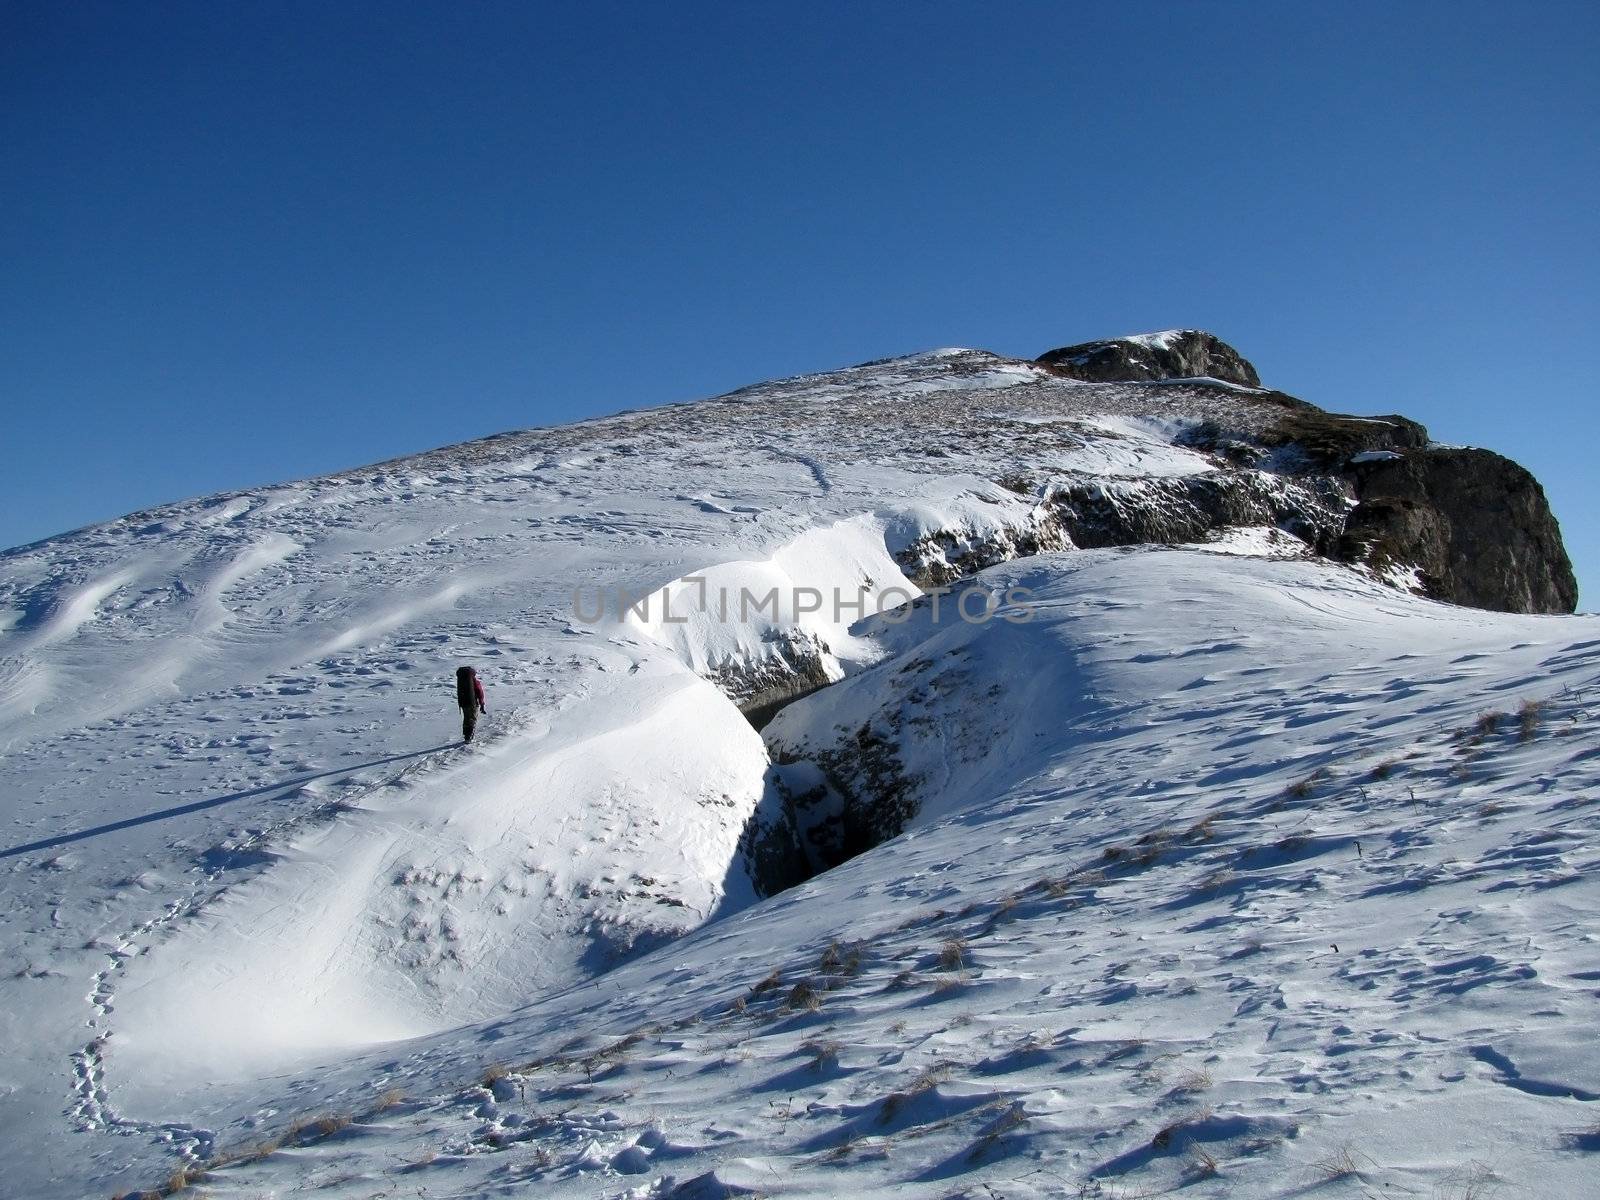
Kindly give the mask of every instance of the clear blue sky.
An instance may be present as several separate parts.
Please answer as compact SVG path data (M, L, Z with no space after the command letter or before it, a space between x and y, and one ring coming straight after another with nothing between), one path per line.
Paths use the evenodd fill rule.
M955 343L1024 356L1096 336L1185 325L1212 329L1253 359L1266 381L1333 410L1411 414L1442 440L1490 445L1531 467L1550 492L1593 608L1600 580L1591 462L1597 443L1595 343L1600 324L1600 5L1508 4L635 3L0 3L0 544L13 545L160 501L332 470L498 431L705 395L770 378Z

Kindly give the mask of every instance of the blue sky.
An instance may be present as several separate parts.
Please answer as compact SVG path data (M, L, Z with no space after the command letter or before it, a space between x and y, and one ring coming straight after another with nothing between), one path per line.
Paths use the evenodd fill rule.
M1599 323L1600 7L1589 4L748 4L0 3L0 386L4 406L0 544L17 544L165 500L324 472L495 432L715 393L754 381L951 344L1026 356L1095 336L1179 326L1210 328L1254 360L1265 381L1333 410L1412 415L1442 440L1488 445L1524 462L1547 486L1593 608L1600 569L1589 461L1597 441L1593 348Z

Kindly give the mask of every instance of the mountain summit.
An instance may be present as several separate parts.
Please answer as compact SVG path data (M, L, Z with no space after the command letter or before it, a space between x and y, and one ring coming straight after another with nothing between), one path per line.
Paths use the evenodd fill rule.
M1261 384L1256 370L1239 352L1212 334L1197 330L1171 330L1158 333L1127 336L1083 343L1048 351L1036 360L1068 377L1097 382L1153 381L1181 378L1208 377L1254 389Z
M1286 450L1301 461L1292 467L1282 456L1270 470L1277 474L1325 473L1350 502L1336 540L1316 547L1335 558L1365 562L1410 574L1417 590L1454 603L1514 612L1573 612L1577 602L1577 584L1555 520L1539 484L1524 468L1488 450L1436 446L1421 425L1401 416L1355 417L1329 413L1281 393L1260 391L1258 404L1240 400L1235 411L1254 411L1230 449L1236 461L1258 462L1260 447ZM1214 380L1253 389L1261 387L1256 369L1235 349L1204 330L1174 330L1081 343L1047 352L1035 361L1068 378L1104 383ZM1188 432L1186 441L1228 451L1230 437L1203 421Z

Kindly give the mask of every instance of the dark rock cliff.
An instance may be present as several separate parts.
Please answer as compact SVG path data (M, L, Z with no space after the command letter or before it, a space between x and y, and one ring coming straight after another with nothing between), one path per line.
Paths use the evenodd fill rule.
M1342 556L1381 565L1394 564L1417 568L1425 591L1436 598L1477 608L1526 613L1569 613L1577 607L1577 583L1557 525L1541 487L1528 470L1488 450L1432 448L1350 465L1348 472L1358 501L1349 516L1341 548Z
M1201 541L1211 531L1233 524L1272 523L1306 540L1320 554L1386 571L1414 569L1425 594L1442 601L1505 612L1566 613L1576 610L1577 586L1557 523L1540 486L1527 470L1491 451L1432 447L1425 427L1403 416L1359 417L1325 411L1281 392L1261 390L1251 399L1258 413L1270 414L1235 428L1210 420L1198 423L1183 440L1239 470L1270 462L1270 472L1298 478L1305 487L1273 496L1257 481L1231 475L1141 484L1142 502L1131 505L1113 489L1080 482L1063 489L1061 523L1076 545L1091 546L1143 541ZM1144 382L1205 377L1258 388L1257 371L1236 350L1207 332L1186 330L1084 343L1050 351L1036 360L1061 375L1093 382ZM1334 492L1343 492L1343 514L1337 514Z
M1210 333L1194 329L1084 343L1048 351L1035 360L1064 376L1095 382L1118 381L1150 381L1183 378L1209 377L1253 388L1261 383L1254 367L1231 347Z
M1336 481L1351 501L1339 538L1312 543L1321 554L1379 569L1415 569L1423 591L1432 598L1465 606L1517 613L1571 613L1577 606L1577 584L1555 517L1537 480L1518 464L1488 450L1432 446L1425 427L1405 417L1356 418L1297 404L1255 438L1256 444L1291 457L1281 467L1299 476Z

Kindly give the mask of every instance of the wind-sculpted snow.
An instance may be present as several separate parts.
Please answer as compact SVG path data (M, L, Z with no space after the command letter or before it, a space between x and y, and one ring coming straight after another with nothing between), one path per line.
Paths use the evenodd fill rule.
M1133 909L1044 904L1001 953L1017 975L933 966L979 910L1181 814L1217 812L1232 854L1273 821L1262 798L1327 758L1359 735L1394 753L1473 721L1479 684L1552 702L1534 742L1480 739L1516 766L1483 798L1511 815L1482 825L1531 842L1495 878L1518 881L1525 861L1588 886L1570 839L1550 860L1537 836L1588 819L1585 805L1556 810L1555 758L1580 782L1593 622L1500 617L1427 605L1339 566L1297 564L1343 503L1274 440L1284 400L1207 383L1088 384L977 351L946 351L747 389L712 401L493 438L318 480L167 506L0 555L0 780L6 797L0 942L15 970L0 982L8 1184L23 1194L72 1196L161 1183L175 1168L278 1139L283 1149L214 1172L217 1196L334 1185L332 1196L421 1187L431 1195L483 1195L517 1183L547 1194L717 1194L710 1176L760 1191L835 1194L910 1184L944 1193L1048 1159L1067 1177L1164 1171L1129 1092L1081 1109L1103 1077L1064 1074L1081 1027L1113 1049L1130 1035L1087 1019L1089 976L1131 956L1096 930ZM847 825L872 801L834 728L876 731L908 833L764 904L747 855L766 820L790 819L800 876L898 829L813 841L828 814ZM1272 1091L1184 1127L1208 1147L1263 1141L1259 1162L1281 1168L1288 1131L1344 1118L1342 1084L1323 1108ZM1531 1018L1523 1041L1475 1033L1462 1075L1533 1106L1562 1104ZM1327 921L1348 924L1424 890L1437 859L1393 850L1382 876L1330 874ZM921 589L943 582L1044 595L1040 621L928 624ZM1142 1002L1126 1016L1198 1049L1238 967L1196 964L1197 1001ZM467 661L489 686L489 715L472 747L458 747L451 674ZM1073 550L1094 526L1114 541L1213 536L1228 555ZM1178 903L1140 918L1163 954L1211 952ZM1542 900L1508 910L1490 978L1519 987L1513 942L1550 915ZM472 1088L485 1066L554 1056L550 1082ZM1040 1029L1012 1091L993 1084L1018 1021ZM1330 815L1404 825L1395 792ZM799 1050L845 995L853 1007L814 1050ZM776 603L726 617L718 599L748 592ZM801 822L784 805L810 787L820 796ZM1581 975L1582 942L1549 943ZM1246 1045L1264 1026L1248 1013L1236 1022Z
M220 1195L306 1190L341 1198L423 1187L429 1195L479 1197L514 1189L549 1197L1095 1195L1295 1196L1333 1187L1460 1197L1469 1181L1571 1196L1587 1194L1600 1063L1587 1032L1600 966L1593 930L1600 624L1591 618L1516 618L1441 608L1323 566L1180 551L1088 551L996 567L973 581L981 589L1037 584L1037 620L936 627L924 615L880 632L887 658L782 712L770 733L816 749L857 718L891 721L926 802L907 832L821 876L596 979L495 1021L356 1058L314 1077L213 1089L194 1105L227 1161L205 1186ZM155 1113L163 1105L135 1083L129 1100ZM271 1154L289 1126L290 1111L308 1123Z

